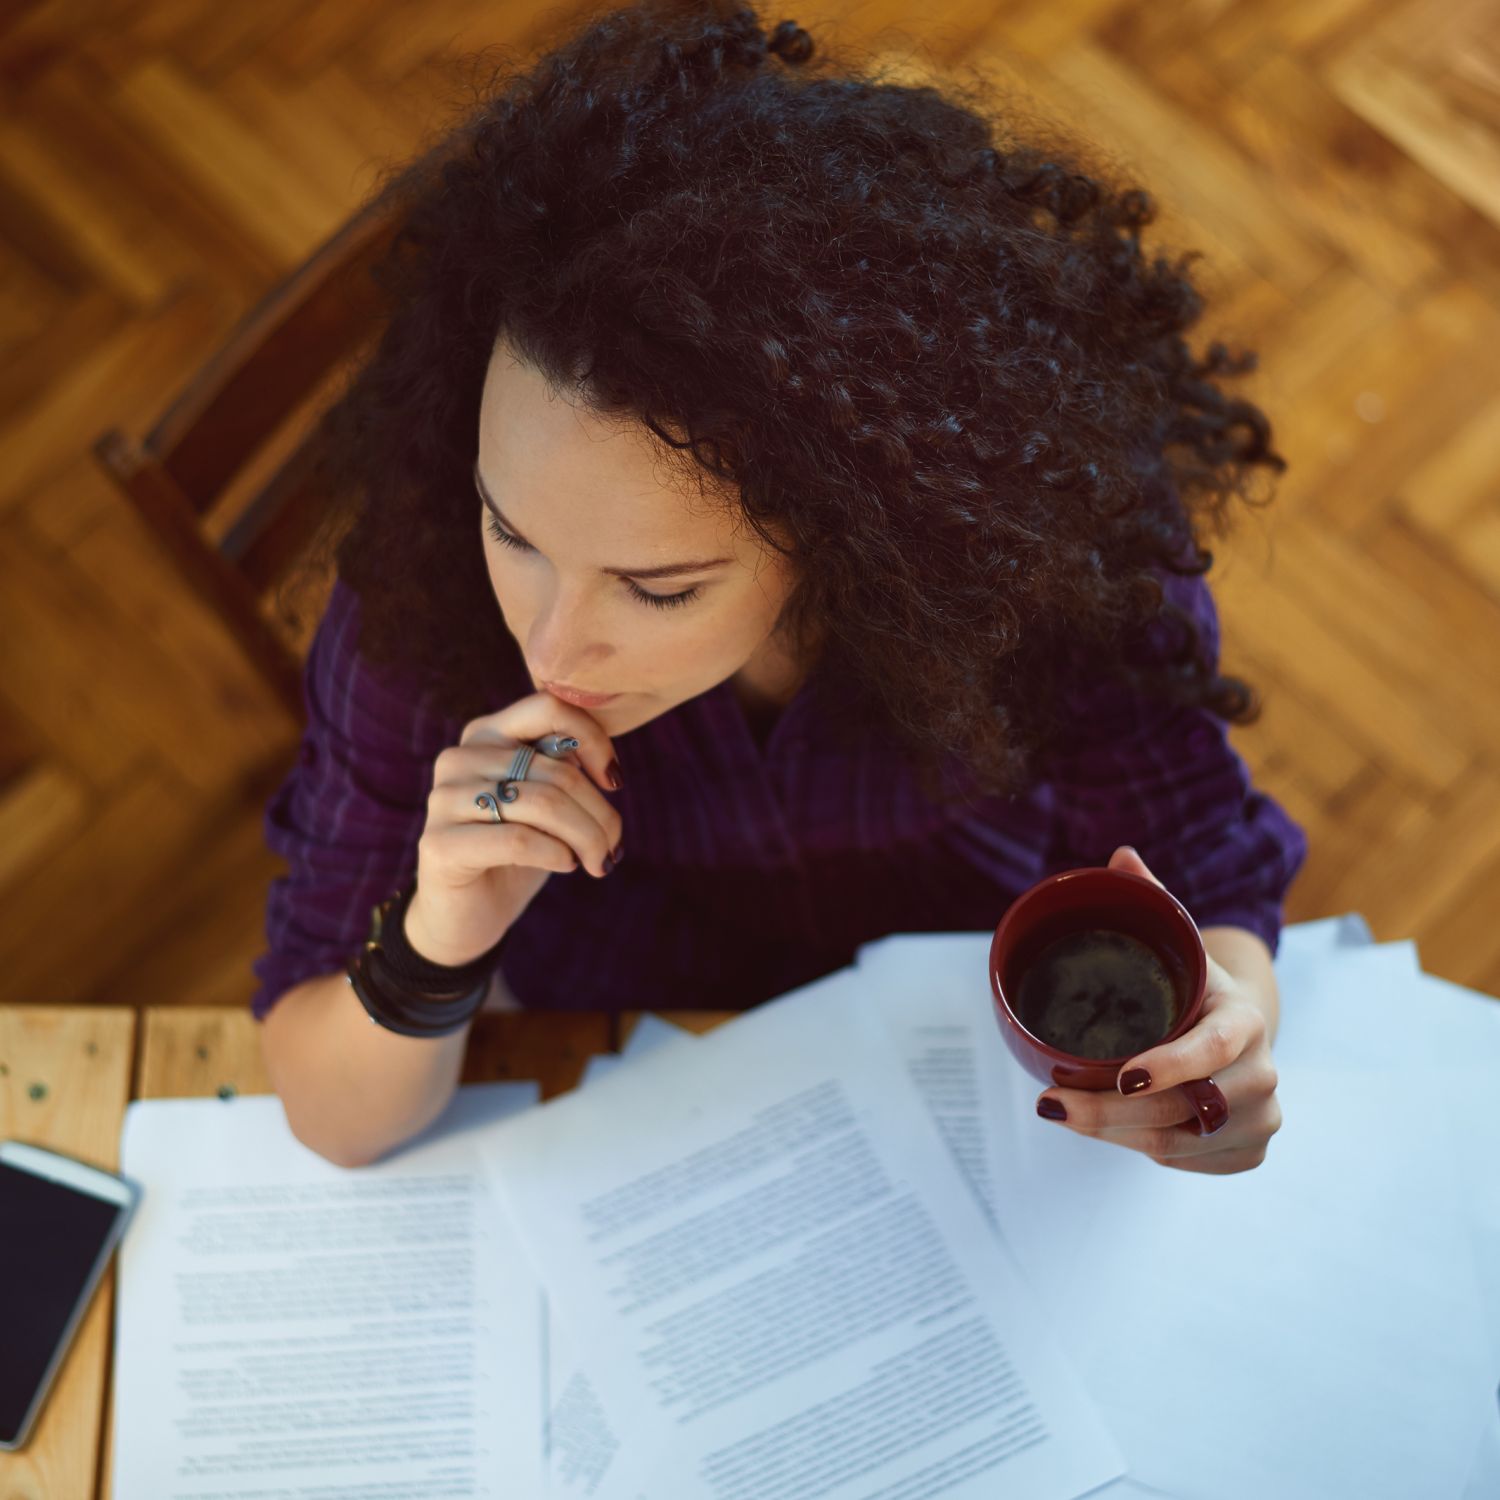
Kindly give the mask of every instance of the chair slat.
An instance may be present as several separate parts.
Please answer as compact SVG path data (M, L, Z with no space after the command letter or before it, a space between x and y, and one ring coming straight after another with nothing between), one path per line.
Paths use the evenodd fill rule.
M251 661L299 724L304 716L301 691L302 663L261 612L257 595L245 576L205 540L191 505L161 463L118 429L111 429L95 442L93 452L161 544L190 588L237 638Z
M341 228L291 277L262 298L146 435L141 448L158 459L198 515L206 514L230 480L323 379L334 364L367 336L378 309L378 294L369 273L397 226L389 206L377 200Z

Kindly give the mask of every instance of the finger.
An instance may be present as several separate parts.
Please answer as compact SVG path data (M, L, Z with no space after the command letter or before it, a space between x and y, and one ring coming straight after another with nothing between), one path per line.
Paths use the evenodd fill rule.
M1245 1146L1229 1151L1213 1151L1201 1155L1159 1159L1158 1163L1171 1169L1213 1175L1226 1175L1250 1170L1262 1164L1267 1156L1267 1146L1263 1144L1258 1146Z
M618 839L612 841L606 828L563 788L548 780L528 776L524 782L512 783L508 789L516 794L513 800L500 803L501 823L523 825L543 831L562 841L595 876L602 879L608 872L604 863ZM495 795L495 781L476 778L465 782L450 783L434 790L430 806L446 824L494 824L493 811L476 803L480 794ZM567 770L582 785L584 775L572 767Z
M611 778L611 766L618 777L618 762L613 742L596 720L587 711L540 691L520 699L495 713L472 720L464 727L459 743L465 746L475 742L520 743L532 742L549 733L574 736L580 740L579 756L590 775L601 789L611 792L619 790Z
M1207 1138L1198 1133L1192 1120L1185 1118L1164 1125L1132 1128L1109 1127L1083 1132L1100 1141L1125 1147L1162 1163L1185 1157L1198 1157L1219 1152L1240 1149L1250 1142L1264 1139L1268 1132L1255 1124L1253 1117L1235 1119L1235 1129L1226 1126L1223 1132Z
M1058 1122L1085 1134L1123 1136L1165 1130L1189 1120L1195 1112L1180 1091L1174 1090L1144 1098L1122 1099L1111 1091L1050 1088L1037 1101L1053 1100L1066 1110L1066 1119Z
M1112 870L1120 870L1146 878L1159 887L1165 889L1164 883L1154 875L1138 852L1133 846L1119 846L1110 857L1107 867Z
M1244 1058L1219 1080L1230 1109L1229 1123L1211 1137L1198 1134L1198 1113L1179 1087L1145 1099L1120 1100L1106 1091L1048 1090L1041 1098L1061 1097L1070 1113L1063 1127L1139 1151L1157 1160L1240 1149L1274 1135L1282 1126L1282 1113L1276 1094L1277 1078L1272 1065Z
M1116 1089L1136 1101L1189 1082L1220 1074L1260 1041L1265 1033L1265 1016L1252 1004L1229 1001L1204 1012L1198 1023L1182 1036L1144 1052L1124 1063L1117 1074Z
M493 824L477 823L457 823L430 830L427 837L441 842L446 861L456 871L478 874L506 865L519 865L566 874L583 867L570 845L545 831L518 823Z
M504 777L511 761L511 749L479 742L449 748L438 758L434 779L434 794L441 788L456 787L461 795L455 800L444 800L440 811L453 822L474 821L473 797L480 791L493 791L496 783ZM524 781L528 783L545 782L570 795L600 827L607 852L619 845L624 825L620 814L572 759L537 755L531 761ZM501 809L509 819L509 803Z

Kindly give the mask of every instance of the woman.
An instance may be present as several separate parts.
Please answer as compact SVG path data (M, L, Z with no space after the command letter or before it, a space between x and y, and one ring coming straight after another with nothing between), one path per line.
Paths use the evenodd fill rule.
M524 1005L560 1008L747 1007L851 962L857 945L894 931L990 929L1017 894L1052 870L1107 860L1165 883L1204 928L1214 982L1208 1025L1149 1056L1157 1075L1134 1100L1049 1091L1074 1127L1194 1170L1243 1170L1279 1125L1270 1058L1281 903L1307 852L1304 832L1251 782L1224 729L1259 712L1244 682L1217 674L1218 624L1194 514L1217 518L1254 463L1282 469L1259 410L1221 394L1208 377L1254 368L1216 346L1197 364L1180 339L1202 305L1183 271L1143 260L1136 235L1153 211L1144 192L1105 190L1056 145L991 146L997 126L952 98L811 62L807 33L714 2L686 8L653 2L605 15L488 98L470 121L389 184L405 225L378 277L391 307L383 338L326 420L338 579L309 655L303 756L267 809L267 841L291 866L272 888L254 1012L294 1131L335 1159L366 1161L435 1118L455 1086L468 1024L490 973ZM1193 1137L1178 1080L1205 1076L1206 1046L1235 1122L1223 1139ZM552 735L578 741L516 777L517 749ZM385 922L367 975L356 958L378 902Z

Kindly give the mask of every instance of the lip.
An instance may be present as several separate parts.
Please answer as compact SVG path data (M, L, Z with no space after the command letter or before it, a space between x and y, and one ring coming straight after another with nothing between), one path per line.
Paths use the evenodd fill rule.
M604 706L620 696L619 694L596 694L586 693L560 684L544 681L541 685L543 689L564 701L580 707L593 708Z

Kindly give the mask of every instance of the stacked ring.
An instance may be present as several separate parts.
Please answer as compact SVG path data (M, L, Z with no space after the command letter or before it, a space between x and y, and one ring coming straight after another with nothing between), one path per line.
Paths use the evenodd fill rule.
M494 793L487 792L479 794L475 799L476 805L489 808L492 813L492 820L496 822L504 821L499 804L515 801L519 793L519 783L525 780L536 751L535 746L528 743L518 747L508 772L496 785Z

